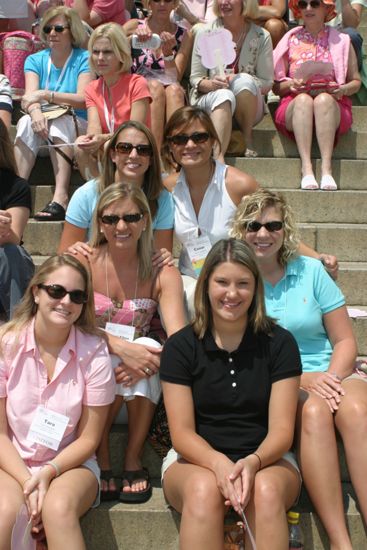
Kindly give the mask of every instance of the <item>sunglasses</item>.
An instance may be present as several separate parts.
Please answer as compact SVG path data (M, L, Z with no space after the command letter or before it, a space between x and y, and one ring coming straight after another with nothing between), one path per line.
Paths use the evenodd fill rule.
M248 223L246 228L248 233L249 232L253 233L258 232L263 226L268 232L272 232L279 231L283 228L283 222L281 221L273 221L267 222L263 224L257 221L253 221Z
M70 300L74 303L79 305L88 302L88 297L87 292L83 290L76 290L68 291L61 285L55 284L49 285L41 284L37 284L38 288L45 290L50 297L57 300L64 298L68 293L70 297Z
M152 156L153 151L151 145L143 144L133 145L132 143L126 142L121 142L117 144L116 145L114 149L117 153L122 154L129 154L131 153L134 148L139 156L148 157Z
M299 0L297 5L300 10L305 10L309 6L312 8L319 8L321 4L321 1L319 0L311 0L310 2L306 2L306 0Z
M59 24L55 24L57 25L46 25L43 29L44 33L46 34L50 34L53 29L56 33L62 33L65 29L69 29L70 27L65 25Z
M106 225L117 225L120 220L122 220L127 224L140 222L139 221L144 217L144 214L140 213L136 213L132 214L125 214L121 216L110 214L112 215L105 215L101 216L101 221Z
M210 136L208 132L196 132L190 135L184 134L179 134L172 136L170 136L167 140L175 145L179 145L181 146L187 144L189 140L193 141L195 145L196 144L202 144L206 142L207 142L210 137Z
M174 0L164 0L164 3L169 3L173 1ZM162 1L160 0L153 0L154 3L159 3Z

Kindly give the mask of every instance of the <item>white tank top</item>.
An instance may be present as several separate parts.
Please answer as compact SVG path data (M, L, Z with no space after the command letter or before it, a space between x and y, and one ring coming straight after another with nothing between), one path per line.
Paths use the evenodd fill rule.
M230 224L237 207L229 196L225 183L225 178L227 170L227 166L215 160L215 170L212 178L207 188L197 218L193 205L183 169L180 174L172 193L175 205L175 216L174 227L176 235L182 245L182 249L179 261L179 268L181 273L196 278L195 272L192 268L191 262L184 244L195 239L200 235L207 236L210 240L212 245L221 239L228 238Z

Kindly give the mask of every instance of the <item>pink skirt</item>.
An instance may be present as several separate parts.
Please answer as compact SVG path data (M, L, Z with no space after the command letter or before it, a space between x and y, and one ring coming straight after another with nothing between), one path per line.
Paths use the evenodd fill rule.
M339 136L346 133L351 128L353 120L352 117L352 102L350 97L344 96L337 102L340 110L340 124L336 133L334 146L337 143ZM274 123L279 132L285 135L289 138L295 141L294 133L286 128L286 112L289 105L295 97L294 95L290 94L281 99L280 103L275 113Z

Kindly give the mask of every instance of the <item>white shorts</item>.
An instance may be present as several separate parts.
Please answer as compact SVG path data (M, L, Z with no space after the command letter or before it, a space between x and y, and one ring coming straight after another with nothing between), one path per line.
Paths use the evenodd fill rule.
M77 136L74 121L72 115L65 115L48 122L49 130L49 136L51 140L57 138L66 143L71 143L75 142ZM31 126L32 122L30 115L25 115L18 121L17 128L17 132L15 142L19 139L30 149L35 157L38 154L40 146L46 144L46 141L33 132L33 130ZM87 121L79 117L76 117L80 135L85 134L87 129ZM47 148L42 148L43 151L47 151ZM41 157L46 155L41 153Z

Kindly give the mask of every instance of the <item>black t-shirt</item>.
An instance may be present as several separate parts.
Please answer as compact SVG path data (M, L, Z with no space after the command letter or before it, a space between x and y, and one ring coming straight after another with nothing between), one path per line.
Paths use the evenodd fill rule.
M31 192L29 184L26 180L7 170L0 168L0 210L6 210L13 207L25 207L31 210Z
M170 337L165 344L162 354L160 366L160 376L163 381L190 386L192 390L195 412L196 431L215 449L223 453L235 461L254 452L265 438L268 430L268 410L272 382L301 375L302 369L299 351L295 340L289 332L275 325L271 336L261 333L256 335L249 326L237 350L230 353L218 347L210 331L207 332L202 340L198 339L190 325Z

